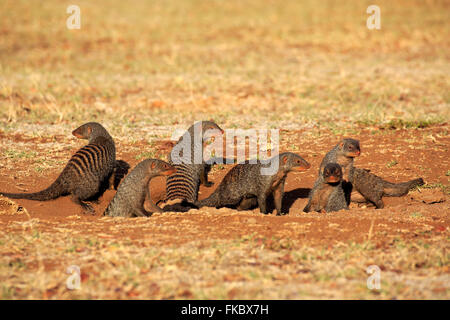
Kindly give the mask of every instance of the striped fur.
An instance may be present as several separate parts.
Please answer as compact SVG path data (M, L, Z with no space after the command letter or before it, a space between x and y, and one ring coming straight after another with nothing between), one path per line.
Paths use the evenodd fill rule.
M113 171L115 163L115 146L112 139L104 128L99 123L88 123L75 130L73 134L79 138L89 139L89 144L81 148L72 156L59 176L47 189L34 193L6 193L0 192L0 194L9 198L18 199L25 199L43 201L55 199L61 196L72 195L72 200L86 209L92 211L92 208L82 201L90 200L98 195L103 191L102 187L108 180Z
M198 122L191 126L187 131L178 141L176 145L182 143L185 136L190 135L191 139L191 143L190 147L191 151L191 159L190 163L175 164L172 160L172 155L169 156L169 163L177 169L176 173L168 177L166 183L166 201L169 200L181 199L186 205L195 203L198 199L198 194L200 183L202 183L206 186L210 186L213 184L208 182L207 175L212 165L206 163L194 164L194 155L195 149L203 153L203 136L206 131L211 129L216 130L223 131L218 125L211 121L201 121L203 122ZM199 141L194 139L194 132L195 130L202 135L202 139ZM169 206L163 210L173 210L173 207ZM173 211L179 211L178 209Z
M199 175L204 169L200 167L205 165L193 165L181 164L179 165L174 165L177 171L176 173L168 177L166 184L167 194L167 200L179 199L183 199L193 204L197 199L199 189L200 181L200 177Z

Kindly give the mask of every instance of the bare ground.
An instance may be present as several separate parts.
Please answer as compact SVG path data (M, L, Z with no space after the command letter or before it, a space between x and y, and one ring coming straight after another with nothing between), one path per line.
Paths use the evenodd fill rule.
M350 211L324 214L302 212L309 191L314 181L321 158L343 136L315 129L281 132L281 150L297 152L313 165L306 173L291 173L288 178L283 206L286 216L262 215L258 209L240 212L229 209L204 208L186 213L155 214L149 218L127 219L102 217L101 214L114 195L114 191L107 191L96 208L96 216L84 215L67 197L46 202L0 199L0 276L3 298L115 298L212 299L235 298L241 299L366 298L448 299L450 286L448 253L449 227L449 128L446 124L419 129L402 129L355 126L350 129L361 140L362 152L355 165L366 168L392 182L398 182L421 176L428 184L401 198L385 198L386 208L381 210L353 205ZM46 138L2 133L0 141L2 191L15 192L35 191L47 186L55 179L71 153L81 146L83 142L61 136ZM129 162L133 166L141 160L143 150L150 149L162 157L170 151L168 140L142 141L131 144L118 140L118 158ZM67 277L66 268L77 264L81 270L81 289L71 291L66 288ZM381 290L369 290L366 285L368 265L378 265L381 271ZM150 185L155 200L163 197L164 179L159 178ZM210 179L217 185L231 166L227 165L213 170ZM201 188L200 198L208 196L215 188ZM50 147L61 146L57 152L48 152Z

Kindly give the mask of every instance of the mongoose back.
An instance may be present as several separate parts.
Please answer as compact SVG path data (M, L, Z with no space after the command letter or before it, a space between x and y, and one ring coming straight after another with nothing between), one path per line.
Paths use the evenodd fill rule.
M166 184L167 200L181 199L186 206L191 205L197 201L200 182L209 188L213 184L207 180L207 176L210 169L211 165L204 162L203 157L203 148L205 144L204 137L205 132L209 130L217 130L223 134L224 132L218 125L210 121L200 121L191 126L184 135L180 138L169 156L169 163L173 165L176 169L176 173L168 177ZM188 144L184 146L190 150L190 156L186 156L182 161L176 161L174 157L183 157L182 153L176 154L182 144ZM179 211L176 206L168 205L164 207L164 211ZM200 154L200 160L196 159Z
M347 200L346 202L344 191L342 187L342 177L343 175L341 166L336 163L328 163L324 168L314 184L314 186L309 195L309 200L303 211L306 212L314 211L321 212L329 212L338 211L344 209L348 209Z
M171 165L163 161L155 159L148 159L139 163L126 177L119 186L118 191L103 214L109 216L138 217L149 216L154 212L162 212L162 210L152 202L149 189L149 183L151 179L157 176L165 175L166 176L175 173L176 169ZM144 203L146 195L152 210L147 212L144 207Z
M267 213L266 199L271 193L273 196L276 210L278 215L281 215L282 201L284 193L284 185L288 173L292 171L303 171L310 168L310 164L300 156L292 153L287 152L271 158L268 163L272 163L278 160L278 170L272 174L264 175L261 170L270 166L265 163L258 162L254 164L246 162L238 164L231 169L223 179L218 187L208 198L196 202L198 207L208 206L213 207L239 206L242 201L247 202L253 198L257 198L258 207L262 213Z
M384 204L382 200L382 196L395 197L405 196L411 189L424 184L422 177L405 182L396 184L383 180L382 178L371 173L367 170L353 167L349 174L349 178L352 185L366 200L374 204L377 209L383 208Z
M89 143L80 149L72 156L59 176L47 189L34 193L8 193L0 192L1 195L14 199L25 199L41 201L45 201L55 199L61 196L70 195L73 201L84 209L93 212L93 208L88 204L83 201L92 200L101 190L101 186L109 181L115 165L115 160L116 154L114 141L105 128L98 123L91 122L82 125L71 133L76 137L82 139L88 139Z

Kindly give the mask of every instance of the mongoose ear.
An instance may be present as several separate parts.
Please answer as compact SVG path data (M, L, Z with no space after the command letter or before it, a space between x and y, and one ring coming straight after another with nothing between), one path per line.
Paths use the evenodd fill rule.
M286 164L288 159L288 157L287 156L283 156L282 159L283 164Z
M151 167L153 170L156 166L156 163L154 162L152 162Z
M88 135L91 135L92 133L92 128L90 127L87 128Z

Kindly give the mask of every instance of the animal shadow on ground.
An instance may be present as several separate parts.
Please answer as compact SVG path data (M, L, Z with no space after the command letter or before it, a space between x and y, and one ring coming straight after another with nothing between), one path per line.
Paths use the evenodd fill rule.
M282 208L281 210L283 215L288 214L290 209L296 200L300 198L308 198L309 194L311 190L310 188L298 188L285 193L282 202ZM267 209L270 214L275 210L274 200L271 194L267 199ZM251 199L252 201L248 202L249 206L246 210L254 209L258 207L256 197Z

